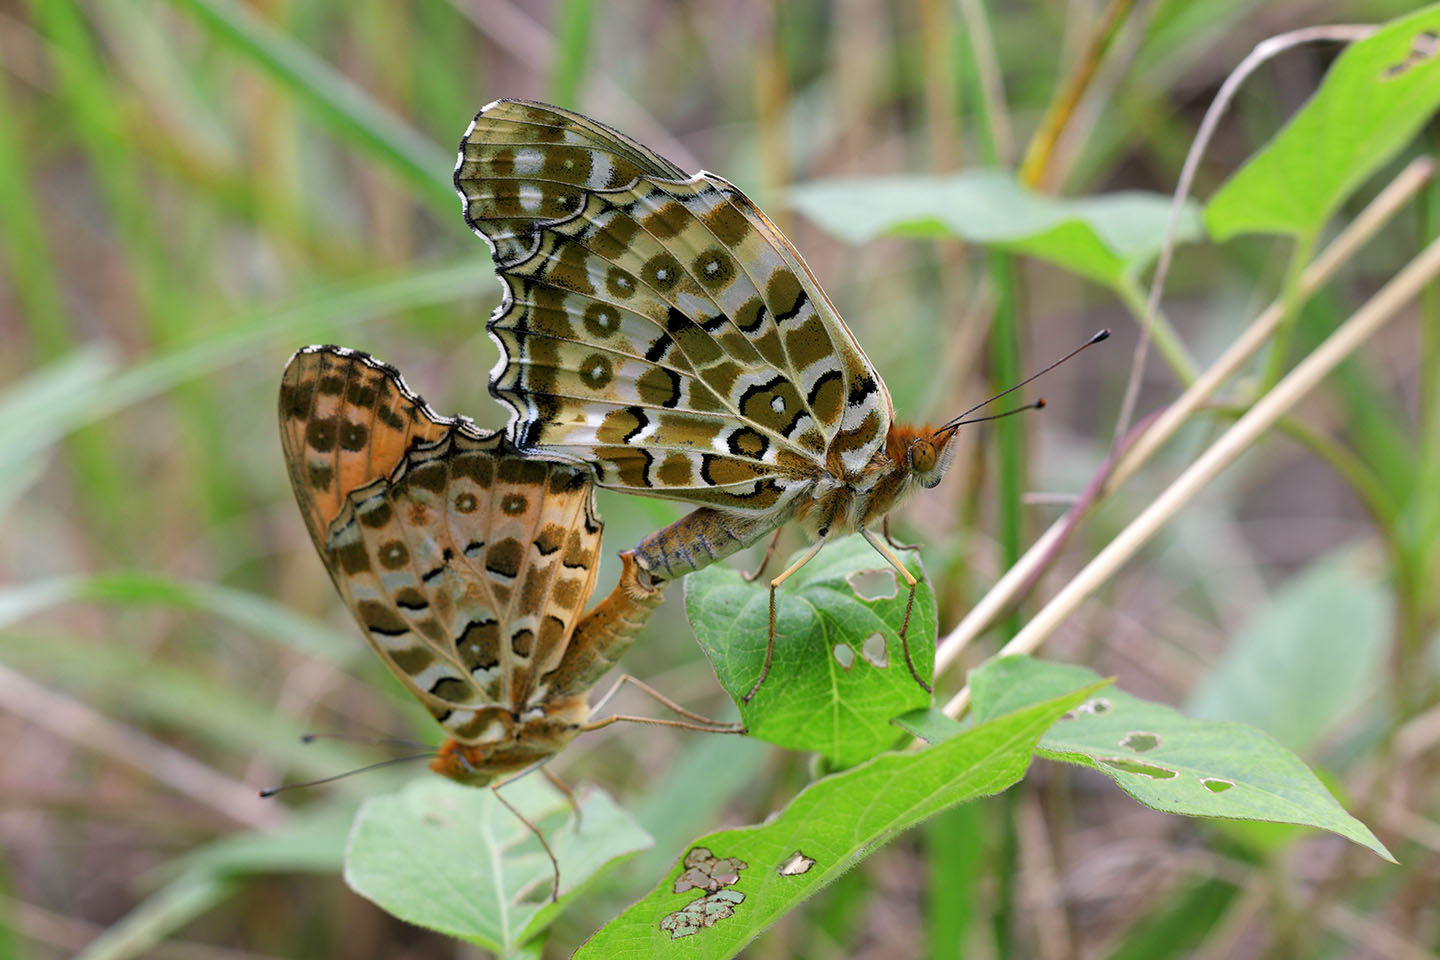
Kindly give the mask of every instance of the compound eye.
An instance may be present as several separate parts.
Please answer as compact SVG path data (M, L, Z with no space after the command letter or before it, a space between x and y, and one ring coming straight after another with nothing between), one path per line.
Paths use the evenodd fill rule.
M932 471L936 465L936 453L934 445L927 440L918 440L912 444L910 451L910 460L912 469L922 474Z

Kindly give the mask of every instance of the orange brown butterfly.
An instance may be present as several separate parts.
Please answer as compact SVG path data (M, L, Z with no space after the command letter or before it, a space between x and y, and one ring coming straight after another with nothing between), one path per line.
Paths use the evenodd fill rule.
M917 581L878 531L887 513L916 488L938 485L954 457L956 431L977 406L937 427L897 423L887 387L793 245L740 189L709 171L689 175L641 144L582 114L540 103L501 99L480 110L461 140L454 180L468 225L488 243L505 295L487 326L501 353L490 379L491 392L509 409L508 435L525 454L591 464L604 488L692 503L697 509L638 543L633 552L643 583L653 585L689 574L761 540L793 519L815 542L770 583L770 633L764 665L745 699L753 697L769 669L775 640L775 590L834 537L859 532L894 568L910 588L900 639L911 674L928 692L930 684L916 672L906 639Z
M497 787L545 762L578 735L622 719L722 732L740 731L685 710L627 674L592 708L588 692L630 646L663 596L659 585L645 582L632 554L622 554L621 579L609 596L588 613L581 614L595 588L603 526L593 507L593 481L584 469L522 457L499 432L482 431L465 417L441 417L408 387L396 369L356 350L317 345L295 353L285 371L280 392L280 429L285 459L306 526L333 581L375 652L449 735L430 768L460 783L496 788L496 796L536 833L555 867L554 897L559 895L559 869L543 835L501 796ZM593 722L592 715L627 681L682 715L686 721L615 715Z

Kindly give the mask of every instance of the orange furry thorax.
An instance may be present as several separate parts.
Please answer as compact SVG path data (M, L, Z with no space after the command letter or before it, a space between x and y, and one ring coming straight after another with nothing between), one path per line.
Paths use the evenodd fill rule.
M885 440L885 453L894 464L908 466L908 454L911 444L917 440L932 436L937 429L928 424L918 426L895 423L888 429Z

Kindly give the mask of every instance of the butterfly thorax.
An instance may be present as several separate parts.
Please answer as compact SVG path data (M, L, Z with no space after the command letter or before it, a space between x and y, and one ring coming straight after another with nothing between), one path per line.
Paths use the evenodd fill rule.
M430 765L430 770L466 785L485 786L500 778L523 770L560 752L575 738L591 713L584 693L548 701L544 707L531 709L520 715L507 713L492 723L489 733L493 736L480 742L467 743L452 739L446 741Z
M838 477L830 472L815 482L808 497L796 510L795 517L812 536L845 535L875 525L918 486L930 487L939 482L953 455L953 431L938 431L931 427L896 424L888 429L884 446L877 450L863 469Z

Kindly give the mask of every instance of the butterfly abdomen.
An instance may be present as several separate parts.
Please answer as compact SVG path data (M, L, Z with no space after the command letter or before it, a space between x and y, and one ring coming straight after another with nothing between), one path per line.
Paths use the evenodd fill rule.
M771 516L750 517L710 508L699 508L661 530L644 538L633 550L636 564L651 581L671 580L696 571L718 560L723 559L760 540L788 518L788 512L778 518Z
M619 581L611 593L583 618L575 629L574 636L559 666L540 681L550 696L566 696L586 691L617 663L639 635L652 613L663 600L663 582L650 585L641 583L641 575L632 551L621 553L622 569Z

